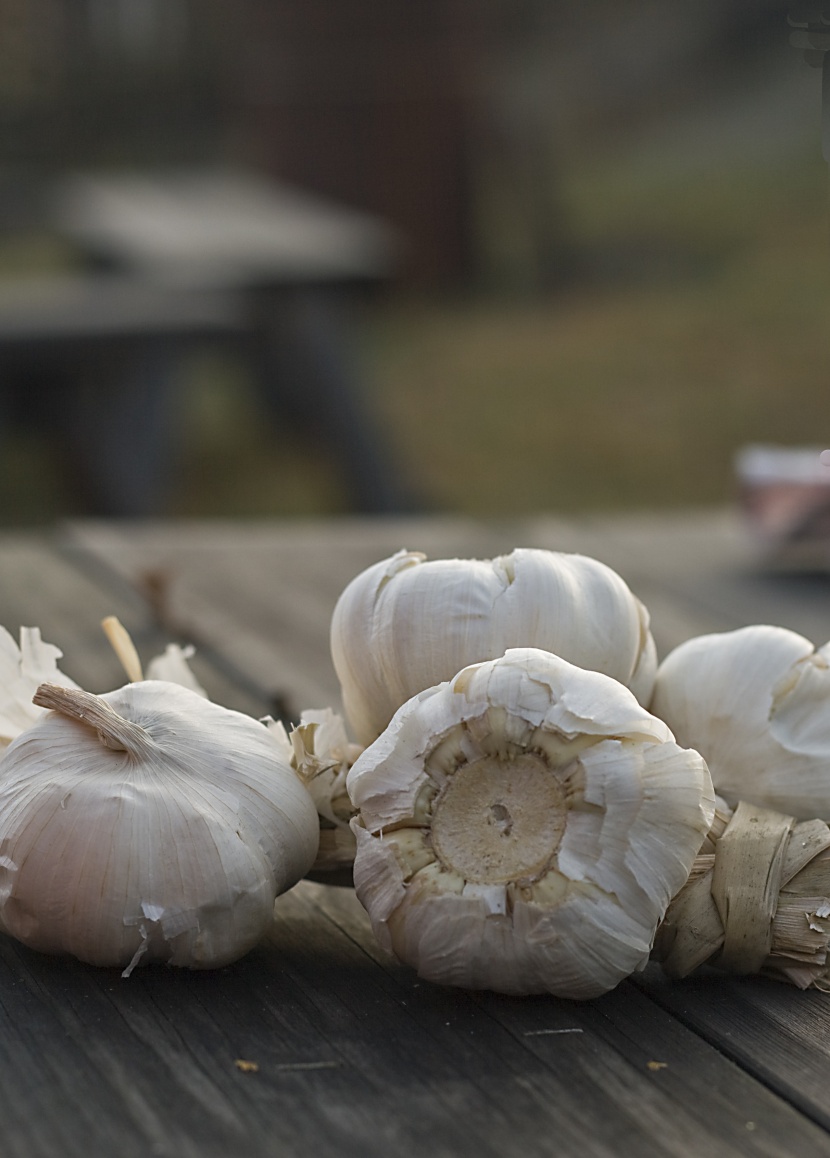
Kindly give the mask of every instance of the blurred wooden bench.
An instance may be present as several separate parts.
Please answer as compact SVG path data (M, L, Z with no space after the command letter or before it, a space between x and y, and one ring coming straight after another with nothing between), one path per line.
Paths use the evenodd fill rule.
M237 174L191 172L149 177L76 176L58 183L51 192L51 217L57 230L75 245L83 260L82 270L45 279L8 281L0 286L0 371L4 385L0 418L7 426L19 418L62 431L65 450L88 493L88 510L106 514L145 515L164 512L184 416L178 415L174 388L179 357L197 343L224 341L246 362L266 422L289 423L310 442L320 442L337 462L349 506L365 512L401 510L407 503L376 424L362 396L360 377L352 362L342 307L354 290L379 284L393 272L395 246L390 232L378 221L281 186Z

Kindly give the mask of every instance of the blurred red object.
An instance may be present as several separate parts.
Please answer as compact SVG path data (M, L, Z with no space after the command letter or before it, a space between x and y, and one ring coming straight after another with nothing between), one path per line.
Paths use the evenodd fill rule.
M789 447L755 444L745 446L737 453L735 463L740 508L749 530L760 546L784 554L797 554L805 548L816 548L830 559L830 466L827 461L830 457L819 447Z

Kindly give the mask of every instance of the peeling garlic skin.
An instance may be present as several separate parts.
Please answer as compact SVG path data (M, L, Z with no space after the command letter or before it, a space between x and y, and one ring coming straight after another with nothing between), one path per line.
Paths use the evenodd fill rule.
M364 745L376 740L400 705L423 689L452 678L464 666L497 657L510 647L535 647L551 651L580 666L605 673L631 687L642 703L650 698L657 662L647 611L616 572L596 560L579 555L527 548L490 560L428 560L422 553L402 551L360 573L341 594L332 617L331 652L342 691L344 711L357 739Z
M347 772L362 749L349 740L343 718L329 709L307 709L302 712L299 724L292 729L290 739L286 737L291 763L312 797L320 820L320 847L312 870L316 873L330 873L351 868L354 859L355 841L349 825L352 809L346 788Z
M385 733L359 757L348 776L348 790L359 815L351 822L357 840L354 884L380 942L426 979L445 984L517 994L548 992L578 1000L600 995L646 964L655 931L673 895L684 883L714 814L714 796L706 765L698 753L679 748L666 725L649 714L621 684L598 673L585 671L538 649L512 649L499 659L465 668L454 679L415 696L397 712Z
M19 647L5 627L0 627L0 752L16 736L35 722L44 713L42 709L33 704L32 698L38 686L45 682L71 687L78 687L73 681L58 669L57 662L62 656L60 649L42 639L39 627L21 627Z
M3 930L36 950L71 955L93 965L127 967L157 961L194 968L215 968L237 960L260 940L272 920L274 898L302 877L317 855L318 823L314 805L268 730L254 719L211 703L186 687L150 679L89 700L103 702L144 733L139 750L124 750L100 741L95 727L50 710L8 747L0 764L0 913Z
M667 722L680 743L696 747L708 762L716 789L733 807L740 798L805 820L816 818L830 820L830 645L817 650L807 638L778 626L754 625L733 631L696 637L678 646L659 667L650 710Z

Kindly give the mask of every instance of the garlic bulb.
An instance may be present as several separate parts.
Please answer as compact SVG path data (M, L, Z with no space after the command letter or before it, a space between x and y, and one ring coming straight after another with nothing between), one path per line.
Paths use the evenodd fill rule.
M423 554L404 550L362 572L345 588L335 607L331 628L331 652L342 691L344 711L357 739L364 745L376 740L400 705L422 690L452 677L464 666L500 656L510 647L535 647L555 653L580 666L605 673L630 687L643 703L650 697L657 664L647 611L616 572L592 558L537 549L515 549L511 554L488 561L455 559L427 561Z
M161 961L197 969L228 965L254 946L269 926L275 897L300 879L315 859L319 827L313 803L267 729L252 718L212 703L191 690L170 682L147 680L100 696L44 684L34 699L41 708L52 708L11 743L0 762L0 920L5 931L31 947L47 953L72 955L90 964L125 967L125 976L139 963Z
M681 644L665 658L658 671L651 710L668 724L680 743L695 747L706 759L717 791L733 806L740 798L805 820L830 817L830 643L817 651L805 637L781 627L756 625L729 632L696 637Z
M646 963L656 929L674 893L683 885L714 814L714 797L705 763L697 753L679 748L666 725L649 714L620 683L536 649L512 649L501 658L464 668L453 680L420 693L402 706L383 735L360 755L347 778L348 791L359 814L351 823L357 839L354 884L380 942L430 981L515 994L546 992L569 998L590 998L605 992Z

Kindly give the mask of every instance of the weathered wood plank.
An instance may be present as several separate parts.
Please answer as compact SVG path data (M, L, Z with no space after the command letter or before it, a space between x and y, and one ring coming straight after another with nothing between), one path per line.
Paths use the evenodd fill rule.
M693 514L579 520L537 518L492 525L457 519L347 519L317 523L85 523L72 525L67 534L74 547L105 562L137 589L148 571L169 575L164 615L176 634L202 642L222 654L257 685L288 700L294 709L337 703L339 694L328 652L328 627L336 597L359 570L405 546L433 557L488 557L525 544L590 554L616 568L648 606L660 655L694 634L764 621L779 622L818 640L830 635L830 618L824 577L762 574L754 565L751 551L733 515L718 511Z
M825 1134L629 986L599 1002L578 1005L548 998L516 999L446 990L420 982L402 966L376 962L365 919L351 894L305 883L279 901L270 939L237 966L207 974L153 967L138 970L126 981L116 972L42 957L4 940L0 945L0 1102L5 1152L16 1158L149 1153L207 1158L239 1151L255 1158L282 1153L412 1155L428 1150L441 1158L467 1154L620 1158L705 1153L720 1157L827 1154ZM237 1060L257 1066L244 1072Z
M814 1120L830 1131L830 1105L827 1094L827 1077L830 1072L830 995L814 991L803 992L777 982L753 978L729 980L713 972L671 984L657 971L650 970L640 983L644 992L688 1026L704 1036L741 1067L775 1089Z
M4 533L0 547L0 622L16 639L21 626L40 626L43 638L63 651L62 669L88 690L102 692L122 685L127 680L99 624L109 614L117 615L131 633L145 663L175 638L155 621L140 593L95 559L85 557L83 570L79 565L79 555L68 556L39 534L23 533ZM238 672L227 670L221 657L197 654L192 666L214 700L258 716L270 710L270 702L264 692L243 681Z
M547 997L512 999L497 995L453 992L419 981L412 971L397 964L374 942L367 917L351 892L306 884L279 902L277 937L287 924L289 906L305 903L326 913L329 919L382 968L387 978L382 987L437 1039L443 1057L460 1062L478 1084L486 1083L488 1100L498 1106L511 1080L543 1102L548 1122L539 1121L540 1109L521 1105L515 1141L532 1142L533 1130L548 1129L567 1153L664 1154L712 1153L779 1154L813 1148L822 1155L829 1147L823 1132L811 1126L797 1143L792 1132L805 1124L782 1100L747 1076L721 1054L628 985L596 1002L574 1003ZM303 974L321 967L310 959L300 967ZM383 1019L390 1033L395 1023L391 1013ZM329 984L343 984L335 975Z
M330 660L328 638L331 615L339 592L358 571L406 545L438 557L462 552L485 555L511 549L509 531L496 532L464 520L345 520L323 524L225 523L144 524L82 523L69 528L69 543L105 562L138 590L147 571L166 573L170 577L163 616L176 634L220 653L240 672L271 695L286 700L294 710L339 704L339 690Z

